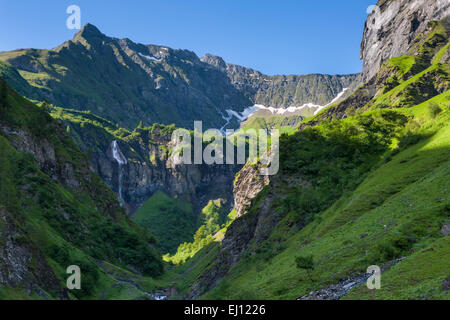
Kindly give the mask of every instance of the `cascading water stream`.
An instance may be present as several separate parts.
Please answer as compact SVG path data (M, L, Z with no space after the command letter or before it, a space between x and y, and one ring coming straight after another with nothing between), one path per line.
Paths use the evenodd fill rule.
M111 145L112 155L118 164L118 188L119 200L122 207L124 203L122 195L122 167L127 164L127 161L125 157L121 151L117 142L118 141L113 141Z

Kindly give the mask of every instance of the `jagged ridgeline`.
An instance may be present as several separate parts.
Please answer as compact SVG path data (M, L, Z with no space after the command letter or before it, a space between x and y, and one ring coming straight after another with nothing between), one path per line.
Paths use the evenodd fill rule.
M0 66L0 74L13 88L26 97L41 101L45 100L55 105L84 111L89 110L97 115L114 122L127 129L134 129L142 120L145 127L154 123L170 124L175 123L178 127L193 128L193 120L202 120L206 128L221 128L223 124L223 117L228 109L240 112L256 103L266 104L276 107L299 106L305 103L326 104L356 79L357 75L339 76L318 75L269 77L253 70L225 63L221 58L208 55L200 60L193 52L186 50L176 50L162 46L137 44L128 39L118 39L105 36L95 26L87 24L73 39L51 50L23 49L0 53L0 61L8 63Z
M153 247L155 239L129 219L119 204L115 195L98 176L90 170L87 158L78 148L66 132L48 113L25 99L8 86L4 80L0 80L0 298L75 298L92 299L121 297L120 290L128 290L129 297L147 297L155 284L144 276L159 276L162 272L161 256ZM66 267L77 264L82 270L82 290L66 291ZM129 281L126 285L119 283L116 277Z

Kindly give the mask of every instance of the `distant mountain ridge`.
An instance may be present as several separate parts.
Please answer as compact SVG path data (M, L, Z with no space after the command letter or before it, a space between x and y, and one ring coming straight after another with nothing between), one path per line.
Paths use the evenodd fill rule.
M233 85L255 104L260 104L268 107L283 108L294 106L298 107L309 103L320 105L324 105L328 103L346 88L354 88L359 82L359 74L341 75L312 74L302 75L284 75L268 76L256 70L233 64L227 63L220 57L208 54L200 59L224 72L226 72Z
M0 75L20 93L29 98L37 100L46 100L56 105L79 110L89 110L126 128L135 128L141 120L146 126L153 123L174 124L180 127L192 128L194 120L203 120L204 126L220 128L224 124L223 115L228 109L239 112L256 103L274 107L285 107L307 103L326 104L345 88L357 79L357 75L340 76L318 75L290 76L266 76L257 71L239 66L225 63L222 58L208 55L200 59L194 52L186 50L176 50L163 46L137 44L128 39L119 39L106 36L91 24L86 24L72 39L51 50L23 49L0 53Z

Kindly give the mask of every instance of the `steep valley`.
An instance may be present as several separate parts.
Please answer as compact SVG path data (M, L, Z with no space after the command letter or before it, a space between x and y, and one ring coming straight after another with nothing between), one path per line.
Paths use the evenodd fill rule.
M209 54L201 58L191 51L138 43L106 36L89 23L69 41L51 50L23 49L0 54L0 299L215 299L219 300L298 299L449 299L450 235L450 6L446 1L378 0L378 8L366 20L361 49L363 73L352 75L307 75L267 76L258 71L224 62L222 58ZM177 128L187 128L193 138L193 120L203 120L203 128L239 129L227 142L254 129L279 130L279 172L271 176L260 175L261 162L240 164L187 164L174 162L173 153L179 142L171 136ZM85 288L75 293L65 287L66 267L75 264L87 271ZM382 288L374 291L366 288L367 268L374 265L382 267ZM233 141L225 147L238 148ZM247 150L250 142L244 139Z
M450 258L448 234L449 142L449 28L448 17L440 21L422 20L413 39L385 39L402 48L404 56L388 56L379 69L373 61L372 77L344 101L336 103L317 115L300 123L298 132L290 132L280 140L280 173L268 182L259 179L249 184L256 170L248 165L241 170L235 182L235 208L240 213L220 241L208 244L192 259L175 269L174 278L185 298L228 299L294 299L327 289L347 285L359 277L364 278L368 265L391 265L384 273L382 289L372 293L358 281L337 298L344 299L448 299L447 281ZM311 257L314 263L312 281L305 270L296 267L296 257ZM427 9L448 13L448 5L441 6ZM384 8L389 15L391 1L384 1ZM327 298L336 299L332 294Z

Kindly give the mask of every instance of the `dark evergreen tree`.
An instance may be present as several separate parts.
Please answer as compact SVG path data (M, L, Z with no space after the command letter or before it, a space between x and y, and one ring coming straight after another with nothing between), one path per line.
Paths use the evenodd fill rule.
M45 100L44 101L42 104L42 108L45 112L49 113L51 110L50 104Z

